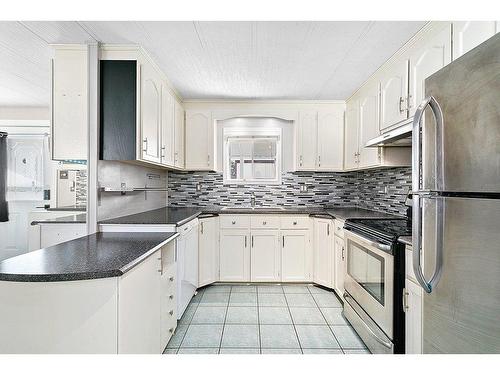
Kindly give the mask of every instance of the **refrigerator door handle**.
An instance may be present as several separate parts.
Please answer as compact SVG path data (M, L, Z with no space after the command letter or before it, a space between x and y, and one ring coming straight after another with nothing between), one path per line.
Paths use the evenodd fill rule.
M443 172L442 157L443 147L442 143L443 115L439 104L434 97L428 96L420 105L416 110L413 123L412 142L412 189L414 193L412 197L413 203L412 237L413 259L413 269L417 280L422 287L427 293L431 293L438 283L442 273L443 257L444 203L443 198L434 196L432 193L421 191L420 181L421 177L421 142L420 137L421 125L421 121L426 108L430 106L434 116L436 129L435 162L436 190L438 191L443 189ZM426 280L421 266L421 213L420 200L425 197L436 199L436 222L435 267L434 272L429 281Z

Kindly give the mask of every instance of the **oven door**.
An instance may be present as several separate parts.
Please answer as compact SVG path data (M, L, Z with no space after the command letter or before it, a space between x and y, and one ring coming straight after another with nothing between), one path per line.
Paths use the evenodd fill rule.
M346 230L345 235L347 260L345 282L345 289L359 305L384 332L392 341L393 337L393 299L394 277L394 257L382 249L388 250L391 246L368 239L350 231Z

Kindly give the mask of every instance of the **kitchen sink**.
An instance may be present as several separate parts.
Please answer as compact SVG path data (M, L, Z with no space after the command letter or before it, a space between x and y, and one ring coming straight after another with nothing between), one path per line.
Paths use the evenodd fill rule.
M242 211L240 210L256 211L271 210L282 211L286 209L283 207L267 207L259 206L257 207L224 207L220 210L223 211Z

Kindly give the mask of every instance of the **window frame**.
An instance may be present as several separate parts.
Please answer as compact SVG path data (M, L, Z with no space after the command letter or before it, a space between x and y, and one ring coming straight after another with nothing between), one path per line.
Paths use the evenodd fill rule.
M277 185L281 185L282 165L281 157L282 153L281 146L282 135L281 129L273 128L272 129L266 128L230 128L224 129L223 146L223 185L260 185L264 184ZM268 140L273 137L276 141L276 177L273 179L257 179L253 178L249 179L230 179L230 162L229 151L230 153L229 141L235 138L242 141Z

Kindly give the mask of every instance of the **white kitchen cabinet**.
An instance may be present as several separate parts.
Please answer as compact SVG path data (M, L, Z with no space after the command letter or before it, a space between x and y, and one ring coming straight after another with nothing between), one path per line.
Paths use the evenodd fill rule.
M161 248L161 264L160 287L161 296L160 300L161 304L160 314L161 318L160 347L160 351L163 351L175 331L177 325L176 302L176 269L175 242L171 242Z
M409 56L410 66L410 92L408 100L409 114L410 117L414 115L416 109L425 97L425 79L451 62L451 24L447 24L442 30L437 33L429 40L425 40L422 45L415 46L412 50Z
M175 122L175 100L168 89L165 83L163 83L161 96L162 100L161 111L161 141L160 160L162 165L169 166L174 166L175 130L174 132Z
M317 120L317 170L322 171L343 170L344 138L344 110L322 110L318 111Z
M214 170L214 128L212 120L212 116L210 111L190 111L186 111L185 134L185 168L188 170Z
M332 260L333 254L333 238L334 228L332 219L314 218L313 229L314 227L313 255L314 261L313 272L313 281L317 284L330 288L332 287L333 267L332 269L333 264Z
M275 282L280 281L280 272L281 264L279 236L279 230L260 229L262 230L252 230L250 240L251 244L250 256L251 262L250 273L252 282Z
M218 281L219 265L219 219L218 215L213 217L199 218L199 267L198 286L201 287L212 283Z
M281 280L284 282L312 282L312 270L313 266L312 261L313 256L312 255L309 230L281 230Z
M198 265L199 261L198 256L199 249L198 232L198 219L196 218L178 228L177 231L180 235L177 239L177 314L177 318L180 319L188 305L195 292L198 287L198 277L199 269Z
M175 114L174 115L174 166L179 169L184 169L185 163L185 149L184 145L185 139L185 115L184 110L181 104L175 99L174 110Z
M379 118L379 113L380 103L379 99L380 95L380 87L377 81L375 83L364 88L360 91L359 108L359 127L358 164L358 168L365 168L379 165L380 163L381 154L378 147L365 147L366 142L380 135Z
M249 230L241 229L222 229L220 232L220 257L219 270L220 274L219 279L220 281L243 282L250 280L250 243L249 239L250 235Z
M161 158L160 153L161 111L161 77L154 67L149 62L142 62L140 66L140 129L141 137L140 160L160 163Z
M52 129L52 160L87 160L88 118L88 47L84 45L62 45L55 47L55 54L52 69L52 119L51 123Z
M359 101L355 99L347 101L346 114L345 134L344 165L345 169L356 169L358 165L359 138L358 134L359 126Z
M335 291L337 292L338 296L343 297L344 289L344 282L346 269L345 254L345 248L344 241L343 237L335 235L334 238L334 274L334 278L333 282Z
M59 244L60 243L72 240L87 235L87 227L86 223L66 223L56 224L52 223L48 224L42 224L39 224L40 228L40 248L43 248Z
M161 319L160 315L161 307L161 283L160 279L161 267L161 251L160 249L133 269L122 276L119 281L118 316L118 354L156 354L161 352Z
M300 111L299 116L297 135L297 154L298 158L297 163L297 170L305 170L310 171L316 169L317 153L317 111Z
M453 23L453 61L480 44L500 31L500 21L457 21Z
M312 171L339 171L343 169L344 150L344 109L325 109L317 111L300 111L297 133L297 170Z
M422 354L422 343L423 335L422 337L423 323L423 290L418 284L406 278L404 293L405 320L406 332L405 341L407 354Z
M399 59L388 66L384 72L380 84L380 98L381 102L380 109L380 130L386 129L408 118L407 104L408 82L408 67L409 63L407 59Z

